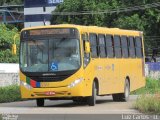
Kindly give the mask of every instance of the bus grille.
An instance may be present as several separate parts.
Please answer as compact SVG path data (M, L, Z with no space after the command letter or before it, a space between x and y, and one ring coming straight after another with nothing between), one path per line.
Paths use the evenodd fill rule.
M32 79L36 81L37 82L53 82L62 81L70 76L68 75L64 75L62 76L41 76L29 77Z

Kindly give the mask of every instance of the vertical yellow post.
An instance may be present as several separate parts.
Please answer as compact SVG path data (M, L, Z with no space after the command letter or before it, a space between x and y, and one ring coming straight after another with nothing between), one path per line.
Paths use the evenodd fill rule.
M16 44L13 44L12 47L12 54L15 55L16 55Z
M14 44L12 44L12 54L15 55L16 55L16 50L17 52L16 47L16 42L15 44L16 39L19 35L20 34L16 34L14 37Z

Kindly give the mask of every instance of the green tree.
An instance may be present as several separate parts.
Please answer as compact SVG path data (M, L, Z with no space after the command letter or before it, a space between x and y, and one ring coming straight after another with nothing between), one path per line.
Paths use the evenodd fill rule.
M65 0L64 3L57 7L56 12L72 12L72 11L76 12L83 11L87 11L91 10L94 11L98 11L106 9L106 5L102 2L102 3L97 4L97 1L87 0L80 1L76 0ZM52 23L52 24L69 23L76 24L91 25L95 25L102 26L103 24L103 20L104 22L105 15L101 14L102 15L95 14L97 15L92 14L94 15L85 15L73 16L75 15L67 16L53 16L51 21Z
M135 30L145 31L144 26L146 26L147 23L144 21L143 22L143 18L139 18L141 17L137 14L133 14L132 16L128 16L124 18L122 17L118 18L114 23L116 24L114 25L120 28L128 29Z
M145 36L145 43L147 44L146 47L149 46L152 48L160 46L160 37L155 38L149 37L147 36L160 36L160 28L159 30L160 22L160 10L157 8L150 8L141 10L137 10L118 12L118 9L122 8L126 8L136 6L140 6L140 8L145 8L141 5L148 4L159 2L159 0L131 0L85 0L81 1L77 0L64 0L64 3L60 4L56 9L55 12L72 12L93 11L97 11L95 12L106 10L117 10L117 12L111 13L100 14L86 15L68 15L64 16L58 15L53 15L51 22L53 24L57 24L68 23L72 24L89 25L93 25L107 27L117 27L125 29L129 29L143 31Z
M0 0L0 6L7 4L9 5L22 4L23 4L24 0Z
M11 30L8 28L3 24L1 24L0 27L0 63L14 63L18 62L18 58L19 54L17 52L17 55L12 55L12 51L11 48L12 50L12 45L14 42L14 40L13 39L16 34L18 34L18 30L15 28L14 28ZM19 44L19 38L16 38L17 50L20 48L18 48Z

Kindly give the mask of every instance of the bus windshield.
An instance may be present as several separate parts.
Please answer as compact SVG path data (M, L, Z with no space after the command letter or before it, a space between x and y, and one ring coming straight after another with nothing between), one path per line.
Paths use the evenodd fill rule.
M37 39L38 38L31 40L27 40L21 41L20 63L21 70L24 72L56 72L60 71L77 70L80 66L80 55L79 40L74 38L55 38Z

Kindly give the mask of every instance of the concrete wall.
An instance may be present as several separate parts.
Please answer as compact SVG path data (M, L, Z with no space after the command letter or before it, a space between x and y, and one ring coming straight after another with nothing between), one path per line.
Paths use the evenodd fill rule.
M11 85L18 84L18 86L20 82L19 78L19 74L17 73L0 73L0 87L8 86Z
M19 64L9 63L0 63L0 73L18 73L19 71Z
M20 82L19 77L19 64L5 63L0 63L0 87L8 86L11 85L15 84L19 84L19 80Z

